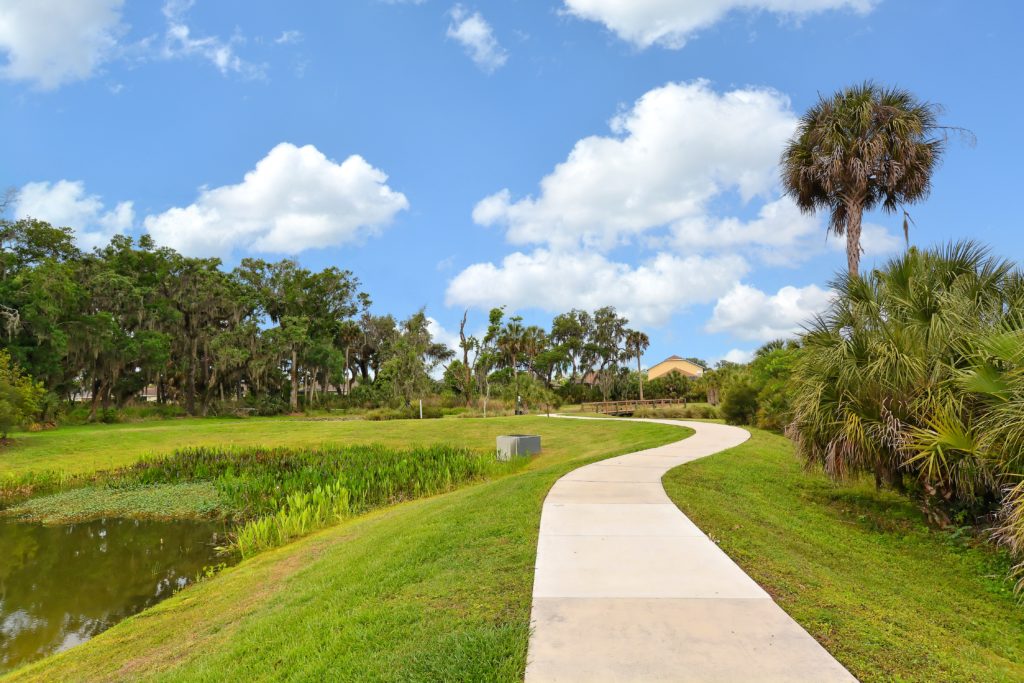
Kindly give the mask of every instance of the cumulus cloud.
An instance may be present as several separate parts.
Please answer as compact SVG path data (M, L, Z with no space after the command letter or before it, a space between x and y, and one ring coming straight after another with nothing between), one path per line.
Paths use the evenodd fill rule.
M755 252L763 261L776 265L790 264L807 256L809 249L793 249L797 246L808 246L806 242L816 239L820 245L824 245L824 230L818 217L802 213L787 196L763 204L756 218L746 222L735 217L720 218L704 215L680 220L672 228L674 245L681 250L747 250Z
M121 22L123 0L26 0L5 0L0 3L0 52L6 53L7 62L0 66L0 75L6 79L31 81L43 89L52 89L66 83L89 78L112 54L119 36L125 29Z
M706 215L681 220L672 226L672 244L680 251L695 250L741 252L755 257L768 265L793 266L829 251L845 251L845 238L829 235L822 214L803 214L790 198L784 196L762 205L756 218L746 221L733 217L720 218ZM880 256L894 252L902 245L901 239L880 224L864 223L861 243L866 256Z
M396 214L409 206L406 197L387 186L387 175L356 154L339 164L329 159L312 145L298 147L289 143L281 143L272 149L239 184L201 190L196 201L189 206L172 208L160 214L147 216L144 222L146 228L158 242L190 255L227 256L237 250L284 254L295 254L308 249L340 245L355 242L378 233L391 222Z
M740 349L732 349L723 356L721 360L734 363L743 364L749 363L754 357L754 352Z
M464 48L467 54L478 67L486 73L492 73L507 62L508 53L498 42L490 25L479 12L470 13L463 5L455 5L449 12L452 21L447 30L447 36L459 42Z
M476 263L450 281L447 302L484 308L504 304L512 308L539 308L551 311L613 304L639 324L660 325L693 304L718 302L708 329L760 341L793 334L804 320L827 303L827 292L817 287L785 288L770 296L741 283L752 262L792 266L834 248L842 249L841 240L827 240L823 217L802 214L790 199L779 195L777 169L779 154L797 124L787 97L773 90L749 87L718 93L705 81L668 84L650 91L610 121L611 134L580 139L567 158L542 179L538 194L517 199L508 188L480 200L472 212L476 224L502 228L509 243L536 247L511 253L500 262ZM869 253L893 249L893 237L882 227L865 224L865 247ZM752 219L719 214L721 207L738 202L757 210Z
M647 92L630 108L611 120L611 136L590 136L577 142L567 159L541 180L539 196L514 200L507 188L478 202L472 216L479 225L504 225L510 243L546 243L554 247L582 246L603 250L631 241L636 236L671 223L704 216L711 200L728 191L737 191L745 202L758 195L766 195L774 188L779 152L797 123L786 97L770 89L746 88L717 94L706 81L671 83Z
M594 252L564 252L540 249L529 254L518 252L506 256L500 265L481 263L471 265L450 282L446 295L447 305L463 305L485 309L495 305L505 305L512 309L538 308L550 312L560 312L573 307L595 308L611 304L627 315L634 323L642 325L663 325L674 314L694 304L709 303L727 291L748 269L741 257L727 255L711 258L660 254L637 267L612 261Z
M813 284L802 288L783 286L776 294L771 295L748 285L738 283L716 302L712 316L705 329L709 332L727 332L738 338L752 341L765 342L775 339L795 336L814 315L823 311L829 304L834 294Z
M739 10L770 12L797 18L830 10L846 9L865 14L871 10L877 0L613 0L564 0L564 11L568 14L583 19L601 23L620 38L644 49L656 44L671 49L681 49L692 35L719 22L731 12Z
M76 244L82 249L88 250L106 245L114 235L122 234L132 226L134 219L133 203L129 201L120 202L113 209L107 210L100 195L87 195L83 181L60 180L54 183L44 182L32 182L25 185L18 192L13 208L16 219L30 217L45 221L57 227L70 227L74 229Z

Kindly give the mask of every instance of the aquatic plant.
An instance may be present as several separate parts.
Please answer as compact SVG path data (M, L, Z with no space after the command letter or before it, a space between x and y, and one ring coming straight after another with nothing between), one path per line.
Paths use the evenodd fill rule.
M493 455L450 445L417 446L405 450L378 445L326 445L315 449L206 447L182 449L166 457L146 459L105 478L110 487L134 487L211 480L225 506L246 522L237 531L235 545L245 556L277 546L344 518L392 503L447 491L462 483L521 467L524 461L498 464Z

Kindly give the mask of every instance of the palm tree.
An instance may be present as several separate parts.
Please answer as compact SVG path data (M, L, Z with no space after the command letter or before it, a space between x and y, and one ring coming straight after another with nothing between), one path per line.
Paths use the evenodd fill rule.
M830 213L829 231L846 239L849 274L858 274L861 251L861 224L863 212L879 207L892 214L905 205L924 199L930 191L932 174L938 163L946 142L936 118L940 110L937 105L917 100L910 92L899 88L886 88L869 81L819 99L803 116L794 137L790 140L781 158L782 182L786 191L805 214L826 208Z
M497 349L502 356L507 367L512 369L514 377L518 377L519 364L524 350L526 330L522 323L522 317L513 315L499 333L496 342Z
M837 296L829 310L809 325L792 383L794 419L788 430L804 458L819 465L839 479L859 471L873 473L877 482L902 490L905 476L915 483L927 513L937 522L948 522L951 509L984 512L1009 482L1019 481L1022 468L1019 452L1024 443L1024 412L1019 401L1024 398L1024 316L1016 312L1024 302L1024 290L1012 263L992 257L975 243L962 243L927 251L913 249L864 278L847 274L834 283ZM1024 551L1024 525L1013 536Z
M635 358L637 362L637 368L639 379L639 397L642 402L644 400L643 387L643 379L641 365L641 361L643 353L649 346L650 341L648 336L643 332L635 330L627 330L625 337L625 344L627 357Z

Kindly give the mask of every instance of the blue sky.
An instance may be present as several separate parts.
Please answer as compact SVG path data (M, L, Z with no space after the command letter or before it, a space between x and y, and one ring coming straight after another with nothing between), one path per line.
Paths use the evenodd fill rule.
M1016 2L857 0L512 0L468 2L356 0L296 3L214 0L160 3L131 0L0 0L0 125L6 132L0 186L22 190L12 212L72 225L86 247L117 233L146 233L189 254L221 256L229 267L245 256L294 257L311 268L335 265L355 271L381 311L405 315L424 305L446 339L468 306L473 330L483 327L487 306L503 304L544 325L556 311L613 303L651 336L648 364L671 354L739 358L770 337L787 334L827 300L827 281L846 261L836 239L826 241L822 218L799 216L777 190L774 163L796 117L822 93L868 78L902 86L945 107L944 122L972 130L976 145L953 138L928 202L912 207L914 245L977 237L1003 256L1024 261L1013 199L1022 179L1019 156L1024 12ZM899 216L871 215L865 264L903 249Z

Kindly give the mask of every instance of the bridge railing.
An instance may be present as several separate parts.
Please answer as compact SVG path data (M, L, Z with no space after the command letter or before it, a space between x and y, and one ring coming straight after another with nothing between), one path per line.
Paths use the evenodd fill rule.
M649 400L633 400L598 402L588 402L581 405L582 410L594 412L601 414L623 414L635 412L638 408L645 407L650 407L654 408L662 406L677 405L686 405L686 401L682 399L651 399Z

